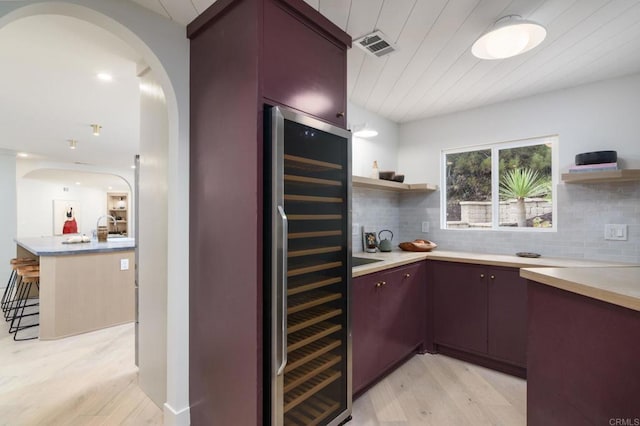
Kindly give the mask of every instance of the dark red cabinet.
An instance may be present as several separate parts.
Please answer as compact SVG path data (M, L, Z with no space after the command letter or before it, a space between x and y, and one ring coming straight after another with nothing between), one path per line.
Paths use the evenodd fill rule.
M497 358L526 368L527 334L527 281L519 276L519 270L511 269L488 269L485 278L489 278L488 291L487 327L488 331L488 354Z
M447 353L481 363L514 374L524 376L526 365L527 331L527 289L526 280L519 278L519 269L438 261L430 261L430 282L433 301L431 307L433 315L433 341L437 352Z
M267 423L269 406L265 402L271 379L265 379L265 342L271 338L265 331L270 315L263 307L268 280L265 264L265 242L264 199L265 171L264 118L265 105L285 105L346 128L346 116L339 120L336 114L343 112L346 104L346 51L351 45L351 37L302 0L218 0L187 26L187 35L190 40L190 180L189 230L190 250L189 285L189 360L190 372L189 389L191 423L201 425L260 425ZM316 102L302 103L304 93L315 93L330 100L323 111ZM213 211L217 212L215 221L210 220ZM227 241L224 247L216 242Z
M303 111L343 128L346 128L346 59L344 43L337 43L319 32L312 29L292 10L284 2L266 1L265 6L265 20L264 35L264 55L270 59L264 65L264 96L277 103ZM292 32L297 36L291 37Z
M424 333L424 318L426 295L426 264L418 263L352 279L353 393L357 394L371 384L422 344Z
M379 363L377 354L381 339L379 329L378 288L376 284L381 281L383 273L361 276L352 280L352 302L351 306L352 320L352 382L353 394L367 386L379 373Z
M437 343L449 345L454 348L486 353L487 349L487 283L484 277L484 268L454 263L438 262L433 267L434 338Z

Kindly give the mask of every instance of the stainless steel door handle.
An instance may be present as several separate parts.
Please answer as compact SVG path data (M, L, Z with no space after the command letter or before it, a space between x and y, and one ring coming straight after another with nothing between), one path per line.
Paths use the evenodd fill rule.
M281 301L282 307L280 311L281 318L280 327L281 353L280 364L277 371L278 376L283 373L287 363L287 291L288 293L287 278L288 236L288 220L285 212L283 206L278 206L277 209L280 216L281 224L281 235L279 236L281 243L282 250L281 253L280 275L278 281L281 292Z

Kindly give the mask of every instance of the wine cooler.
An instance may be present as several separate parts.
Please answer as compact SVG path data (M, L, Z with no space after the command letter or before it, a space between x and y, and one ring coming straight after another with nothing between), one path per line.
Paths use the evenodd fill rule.
M349 420L351 412L351 346L349 313L350 299L351 254L350 193L351 136L349 132L284 108L274 107L265 111L265 248L265 299L265 387L265 424L290 426L337 425Z

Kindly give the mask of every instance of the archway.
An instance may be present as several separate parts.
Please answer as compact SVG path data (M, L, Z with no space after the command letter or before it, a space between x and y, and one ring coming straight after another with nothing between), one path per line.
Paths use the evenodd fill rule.
M167 219L164 229L158 230L167 236L166 253L171 262L167 262L166 308L160 308L162 317L166 324L166 386L165 419L170 424L188 424L188 285L188 242L184 237L184 226L188 220L188 42L184 34L184 29L170 23L163 18L132 4L124 2L95 2L87 0L75 0L67 2L32 1L0 3L0 28L9 23L24 17L47 14L66 15L92 23L118 36L139 52L152 70L166 97L168 124L168 145L164 167L167 177Z

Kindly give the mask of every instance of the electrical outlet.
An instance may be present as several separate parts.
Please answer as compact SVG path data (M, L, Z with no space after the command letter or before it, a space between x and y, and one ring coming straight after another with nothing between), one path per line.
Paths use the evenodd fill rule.
M429 222L422 222L421 228L421 232L424 233L428 233L429 231Z
M628 240L627 233L627 224L605 224L605 229L604 236L605 240L624 241Z
M120 269L121 271L128 270L129 268L129 259L120 259Z
M355 223L353 224L352 225L352 235L359 235L360 233L360 225L356 223Z

